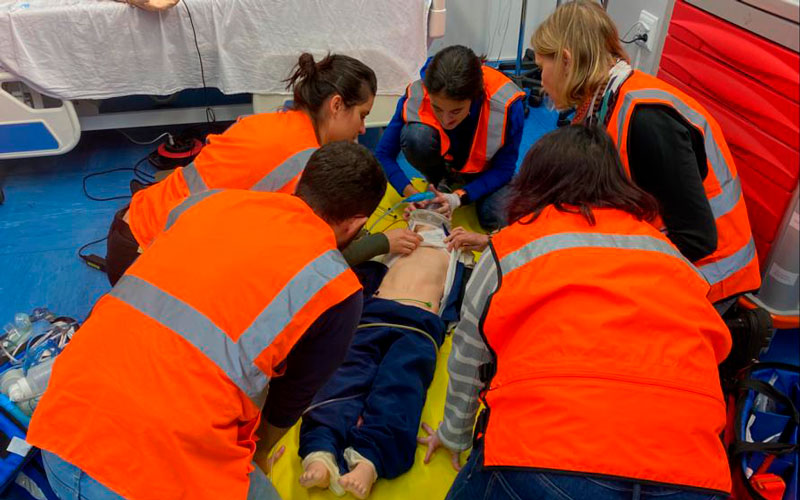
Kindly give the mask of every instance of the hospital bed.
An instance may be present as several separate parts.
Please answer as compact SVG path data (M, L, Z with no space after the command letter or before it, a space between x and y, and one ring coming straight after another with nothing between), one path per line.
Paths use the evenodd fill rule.
M216 88L227 95L244 93L254 95L252 103L213 107L217 121L232 120L241 115L278 109L289 97L284 81L301 52L307 51L320 58L328 52L344 53L360 59L376 71L379 92L367 126L382 126L389 122L397 100L424 63L430 38L444 35L444 0L185 0L164 13L147 12L110 0L0 0L0 159L65 153L75 146L83 130L206 122L206 106L111 113L99 113L99 100L130 95L168 96L185 89Z

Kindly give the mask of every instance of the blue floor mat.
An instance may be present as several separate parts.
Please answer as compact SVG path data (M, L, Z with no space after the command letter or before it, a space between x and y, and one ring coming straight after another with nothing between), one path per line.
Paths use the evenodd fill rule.
M2 324L13 319L14 312L23 311L30 312L34 307L45 306L56 313L84 319L94 302L109 289L105 274L89 267L77 257L77 250L84 244L105 236L113 215L127 200L96 202L85 197L82 188L83 177L87 174L113 168L130 167L152 150L154 146L140 146L130 143L116 131L83 133L80 144L70 153L58 156L0 161L0 175L6 198L5 203L0 206L0 320ZM116 172L106 176L90 179L87 188L93 196L104 197L129 194L129 182L133 172ZM105 256L105 242L89 247L87 252ZM153 132L143 131L139 136L146 137Z
M114 168L131 167L155 147L134 145L116 131L85 132L77 147L66 155L0 161L0 183L4 188L6 200L0 207L0 326L12 320L15 312L28 311L44 305L56 313L84 320L96 300L110 289L105 274L91 268L77 257L77 251L82 245L105 236L114 214L127 200L96 202L85 197L82 188L83 177L88 174ZM555 127L557 114L544 108L531 108L525 127L520 152L519 162L533 143L542 135ZM114 173L90 179L86 188L97 198L128 194L132 171ZM127 132L140 139L157 137L163 129L140 129ZM89 248L85 252L105 256L105 241ZM377 143L376 131L370 131L364 142L372 146ZM153 168L145 163L144 169L153 173ZM410 176L420 175L408 170Z

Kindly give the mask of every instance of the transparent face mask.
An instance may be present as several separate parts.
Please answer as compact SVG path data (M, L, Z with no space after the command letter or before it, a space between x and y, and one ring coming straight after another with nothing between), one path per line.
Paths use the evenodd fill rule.
M451 228L451 223L448 218L434 211L425 209L418 209L411 212L409 216L408 223L409 229L413 230L419 225L429 226L435 228L443 228L450 232Z
M451 224L449 220L444 216L434 211L423 209L417 209L410 213L408 224L409 229L418 233L423 239L422 246L442 248L447 248L444 240L446 236L450 232Z

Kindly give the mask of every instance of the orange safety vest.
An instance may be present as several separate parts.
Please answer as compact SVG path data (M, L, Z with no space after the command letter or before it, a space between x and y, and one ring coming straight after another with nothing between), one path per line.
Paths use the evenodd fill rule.
M482 66L485 94L476 131L473 140L469 158L459 172L466 173L478 173L486 170L491 159L504 144L506 126L510 106L526 94L501 72L486 66ZM427 90L420 79L408 86L403 112L404 122L420 122L435 128L439 133L442 157L446 157L450 148L450 139L434 114Z
M287 354L318 317L359 290L360 284L337 248L333 230L299 198L284 194L231 190L214 192L187 209L130 268L117 285L95 305L92 314L55 362L49 386L33 417L27 440L77 466L106 487L127 498L246 499L257 428L271 378L278 375ZM261 230L252 230L256 220Z
M164 180L133 195L128 213L130 230L142 248L147 248L162 230L168 213L189 196L210 189L253 189L262 191L292 193L309 158L319 146L312 122L305 113L298 111L255 114L240 119L222 134L208 136L208 143L192 163L185 167L177 169Z
M635 71L621 87L607 130L618 147L623 164L630 176L628 154L628 129L636 106L642 104L657 104L670 107L682 116L686 123L698 130L703 136L708 166L708 174L703 183L716 223L718 236L717 250L695 263L711 285L709 300L715 302L750 291L757 290L761 282L757 256L742 192L734 161L719 125L707 110L691 97L661 80L640 71Z
M597 224L591 227L581 215L560 212L549 206L532 225L514 224L494 236L491 248L498 272L488 274L490 294L483 309L482 335L496 362L488 368L489 387L483 393L488 410L488 422L482 415L486 466L536 468L621 477L730 492L730 477L725 450L719 437L727 414L716 367L730 352L731 335L706 296L709 284L669 241L652 226L614 209L594 209Z

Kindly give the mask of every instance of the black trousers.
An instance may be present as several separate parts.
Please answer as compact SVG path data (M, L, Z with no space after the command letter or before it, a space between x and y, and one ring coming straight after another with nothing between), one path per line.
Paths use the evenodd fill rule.
M139 254L138 250L139 246L132 233L128 224L123 219L124 215L128 209L128 205L116 213L109 230L107 242L106 271L110 283L113 287L134 261L138 258Z

